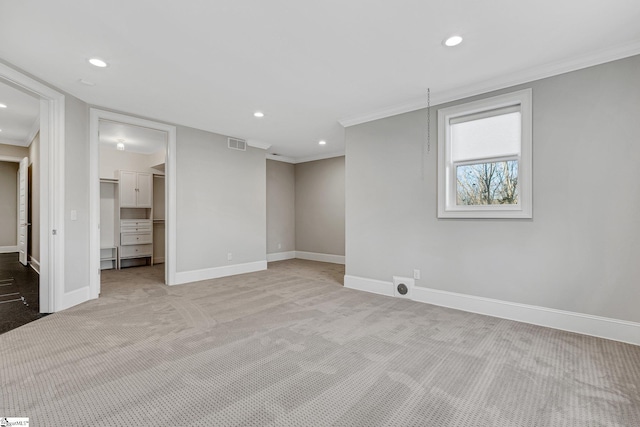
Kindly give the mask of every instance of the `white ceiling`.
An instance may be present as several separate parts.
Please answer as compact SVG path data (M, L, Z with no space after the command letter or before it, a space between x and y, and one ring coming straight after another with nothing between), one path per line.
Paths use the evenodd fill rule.
M0 108L0 144L15 145L28 147L39 128L39 101L36 97L5 83L0 80L0 104L4 104L8 108Z
M119 123L101 120L99 124L99 142L105 146L115 150L118 143L122 141L125 146L125 151L146 154L150 154L166 150L167 133L163 131Z
M340 123L351 124L423 106L426 90L430 86L435 101L450 99L601 62L640 53L640 0L547 0L525 1L344 0L340 1L246 0L189 1L153 0L87 2L83 0L26 0L0 2L0 58L94 105L238 137L271 145L270 151L296 159L344 150L344 130ZM443 48L442 39L456 32L465 38L457 48ZM100 57L111 65L100 70L86 63L89 57ZM266 113L262 120L252 117L256 109ZM82 85L80 79L91 81L95 86ZM318 146L319 139L327 139L327 146Z

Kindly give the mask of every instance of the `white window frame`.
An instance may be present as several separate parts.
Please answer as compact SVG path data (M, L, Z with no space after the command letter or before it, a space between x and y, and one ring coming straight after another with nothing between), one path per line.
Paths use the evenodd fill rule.
M438 109L438 218L532 218L532 89L527 89L446 108ZM512 155L500 157L472 159L454 164L452 160L451 133L451 121L466 116L487 113L493 110L514 106L519 107L521 114L521 151L519 156ZM456 172L456 166L468 164L487 163L505 160L518 160L518 204L506 205L457 205Z

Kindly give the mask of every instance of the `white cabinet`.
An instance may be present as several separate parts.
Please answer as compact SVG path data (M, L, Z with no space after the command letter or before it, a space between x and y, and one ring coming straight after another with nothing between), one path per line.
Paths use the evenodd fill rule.
M121 170L119 190L120 198L120 236L119 263L120 267L136 266L141 263L153 265L153 228L152 221L153 193L153 179L150 173Z
M120 262L122 266L122 260L141 258L148 258L153 266L153 246L152 221L149 219L121 219L120 224Z
M120 183L119 187L120 197L120 208L132 208L136 207L143 208L151 208L153 200L152 174L142 172L120 171Z

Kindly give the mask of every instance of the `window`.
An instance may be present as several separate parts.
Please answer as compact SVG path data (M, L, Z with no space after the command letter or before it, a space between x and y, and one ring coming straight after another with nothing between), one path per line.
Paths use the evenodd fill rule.
M521 91L438 110L438 218L532 218L532 210L531 89Z

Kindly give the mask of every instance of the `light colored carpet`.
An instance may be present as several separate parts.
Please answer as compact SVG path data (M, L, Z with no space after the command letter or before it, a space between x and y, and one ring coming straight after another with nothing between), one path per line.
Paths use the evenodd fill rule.
M33 426L154 425L250 426L257 425L298 426L373 426L377 425L454 426L640 426L640 347L346 289L340 285L343 266L296 260L271 263L268 271L173 287L161 286L162 267L147 267L103 273L103 297L0 335L1 416L29 416Z

